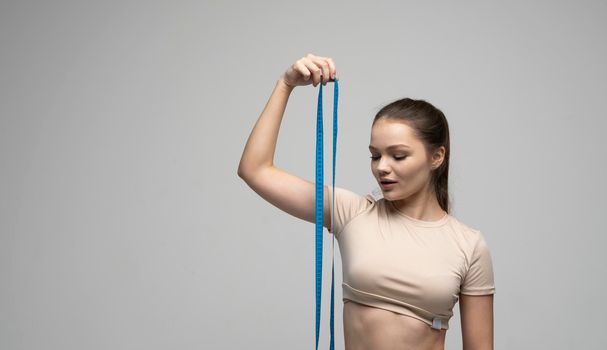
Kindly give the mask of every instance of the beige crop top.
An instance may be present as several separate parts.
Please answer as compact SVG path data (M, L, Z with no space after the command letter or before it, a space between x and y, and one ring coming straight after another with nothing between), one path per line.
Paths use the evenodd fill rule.
M342 261L342 286L343 302L353 301L419 319L436 329L449 329L448 322L453 315L452 310L460 294L483 295L495 293L494 278L491 254L482 233L467 226L449 214L436 221L423 221L408 216L396 209L392 202L382 198L377 200L371 195L362 196L343 188L335 187L335 210L332 201L332 186L326 186L329 190L329 204L333 220L333 233L339 245Z

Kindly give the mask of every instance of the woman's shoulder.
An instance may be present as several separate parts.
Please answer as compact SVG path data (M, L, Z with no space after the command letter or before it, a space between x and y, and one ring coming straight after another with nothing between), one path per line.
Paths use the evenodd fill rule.
M471 234L475 234L475 232L479 232L479 230L472 226L467 223L464 222L458 217L452 213L450 213L452 223L458 228L462 230L464 232Z
M474 225L469 224L464 222L457 217L449 213L450 217L451 227L456 231L461 238L473 245L477 244L478 240L484 240L484 235L482 231Z
M362 202L368 205L374 204L378 199L373 193L361 192L348 188L335 185L335 196L355 201ZM329 195L330 199L333 192L333 188L332 185L328 185Z

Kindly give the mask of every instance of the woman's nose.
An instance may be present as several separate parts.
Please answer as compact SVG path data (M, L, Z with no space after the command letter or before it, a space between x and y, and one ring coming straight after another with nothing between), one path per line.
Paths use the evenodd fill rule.
M378 171L382 173L388 173L389 171L389 165L386 159L382 157L382 158L379 159L377 167Z

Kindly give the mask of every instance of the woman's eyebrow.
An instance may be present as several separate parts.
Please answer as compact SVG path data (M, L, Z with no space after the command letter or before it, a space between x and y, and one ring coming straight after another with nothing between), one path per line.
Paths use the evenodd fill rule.
M401 147L410 148L412 148L407 145L403 144L394 144L396 145L391 145L386 148L387 149L391 149ZM369 149L372 150L376 150L378 149L371 145L369 145Z

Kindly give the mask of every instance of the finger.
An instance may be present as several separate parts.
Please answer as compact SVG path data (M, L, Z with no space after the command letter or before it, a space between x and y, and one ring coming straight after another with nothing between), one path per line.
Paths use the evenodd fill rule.
M323 85L326 85L330 78L330 67L328 63L324 57L318 57L313 59L313 62L321 69L322 73L322 81Z
M331 57L314 56L318 59L320 59L320 61L316 60L315 62L323 69L323 76L325 84L331 80L335 80L335 78L337 75L337 70L335 66L335 63Z
M320 83L320 77L322 70L310 59L307 58L302 61L310 72L312 77L313 83L315 87Z
M330 77L333 81L335 79L336 73L336 69L334 61L330 58L327 58L327 61L329 65L330 69Z
M295 67L298 72L300 72L303 77L304 80L307 81L309 80L311 75L310 72L306 66L306 65L303 64L301 60L299 60L295 63Z

